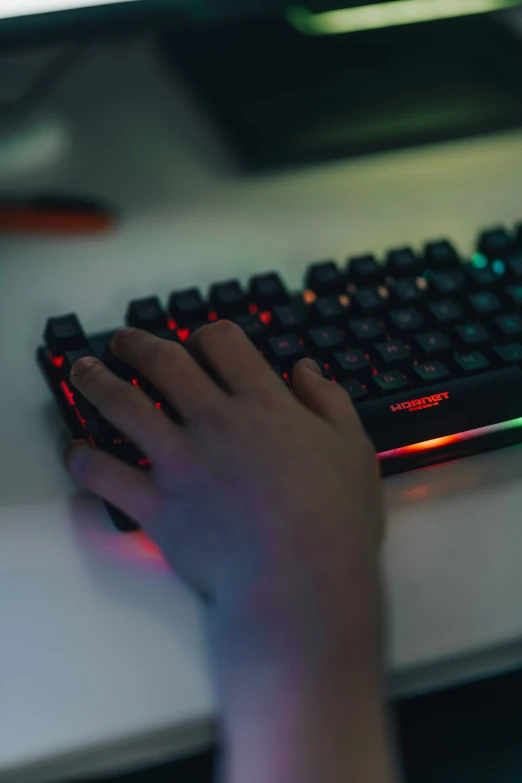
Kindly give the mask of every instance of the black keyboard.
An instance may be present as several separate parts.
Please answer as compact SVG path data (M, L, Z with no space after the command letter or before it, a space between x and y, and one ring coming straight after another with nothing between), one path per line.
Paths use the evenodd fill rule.
M482 233L472 260L462 258L449 241L429 242L420 253L408 247L390 251L382 264L372 254L350 259L343 267L330 260L310 265L306 273L304 291L291 293L275 271L254 276L245 288L235 279L213 285L206 297L196 288L172 293L164 306L157 296L131 301L126 314L126 325L148 330L165 339L183 343L199 326L221 319L230 319L240 326L286 384L290 385L292 368L304 355L316 359L325 377L340 384L351 397L381 461L384 476L522 441L522 224L513 231L498 228ZM38 350L38 360L74 437L83 439L147 470L151 462L121 433L117 432L69 383L70 366L83 355L96 355L121 377L142 387L166 413L175 416L147 381L112 355L107 347L115 331L87 336L76 314L50 317L44 332L45 345ZM114 521L123 529L133 529L134 525L113 510Z

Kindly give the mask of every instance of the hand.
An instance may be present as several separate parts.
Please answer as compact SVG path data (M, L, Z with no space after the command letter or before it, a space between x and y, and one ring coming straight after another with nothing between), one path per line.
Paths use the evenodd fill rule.
M177 573L209 600L214 658L227 735L233 747L249 745L250 730L245 721L259 726L256 737L275 728L273 683L281 696L290 682L297 695L306 685L326 702L317 712L328 712L336 687L356 692L360 683L370 703L368 723L378 723L380 658L380 597L377 559L383 521L376 458L346 392L339 385L323 379L316 364L305 359L294 368L292 395L240 330L226 321L196 331L185 348L137 330L123 330L113 338L112 351L148 379L180 416L180 424L167 418L144 393L115 376L96 359L82 359L74 366L70 381L111 422L124 433L153 461L150 474L143 473L86 444L75 444L66 452L67 467L78 481L135 519L162 549ZM230 761L232 780L280 781L273 769L269 777L248 777ZM302 719L290 709L288 728ZM222 381L219 386L202 367L207 367ZM357 671L356 683L345 674L348 669ZM372 781L382 780L372 767ZM320 769L323 783L331 781ZM299 771L299 781L309 780Z

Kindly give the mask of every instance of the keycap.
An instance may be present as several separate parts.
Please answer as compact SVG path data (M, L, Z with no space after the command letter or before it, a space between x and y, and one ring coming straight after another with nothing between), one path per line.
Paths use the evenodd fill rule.
M332 374L331 365L322 358L317 356L313 356L312 358L318 366L320 370L323 377L330 380L332 378Z
M469 322L464 324L456 326L454 330L459 344L462 348L467 349L486 347L491 343L491 336L487 329L479 322Z
M349 380L347 381L341 381L339 384L350 396L354 404L358 404L367 401L369 398L368 392L361 384L358 380Z
M142 299L131 301L128 308L126 316L126 322L128 326L152 332L162 331L167 329L168 317L157 296Z
M505 293L510 305L518 309L522 308L522 284L510 284L505 287Z
M302 336L308 327L310 318L309 309L301 300L290 304L278 306L274 307L273 314L272 325L275 331L284 333L288 331L294 332L300 336Z
M382 454L393 449L479 428L519 417L521 413L522 387L522 369L516 365L508 368L464 378L444 381L415 391L409 391L360 404L358 414L378 453Z
M208 307L197 287L174 293L170 296L168 310L179 327L187 327L197 322L206 322L208 313Z
M390 370L380 374L371 377L371 381L374 391L380 395L387 395L394 394L409 387L409 384L407 379L401 371L396 369L394 370Z
M348 329L347 334L349 342L353 342L356 344L366 345L385 339L385 334L382 326L375 318L362 318L360 319L349 319L348 324Z
M377 285L384 283L385 277L385 271L383 267L379 265L373 255L368 254L364 256L355 257L348 260L347 265L347 277L350 282L361 287Z
M75 314L70 314L65 316L50 318L47 322L44 334L44 339L47 346L54 356L62 356L65 352L79 349L88 345L87 338Z
M343 325L346 320L348 309L340 300L338 296L333 295L326 297L320 297L311 305L310 309L313 320L317 322L327 322L336 325Z
M452 244L446 240L427 243L425 247L424 256L425 265L434 269L445 269L454 267L459 265L460 261L458 253Z
M444 357L450 354L452 349L451 343L448 337L440 331L437 330L416 335L414 340L417 350L421 356L427 359L432 359L436 357Z
M72 351L65 351L63 363L60 370L61 376L64 380L68 381L74 364L81 358L92 357L95 355L91 346L87 345L86 347Z
M498 336L502 341L507 340L511 341L513 338L522 337L522 316L516 313L507 313L509 314L499 315L493 319L493 326Z
M500 300L497 294L487 291L482 291L467 295L466 299L471 310L476 316L481 317L494 315L496 313L500 310L501 306Z
M496 227L482 233L479 239L478 247L478 251L490 260L499 259L503 259L513 250L515 242L513 236L507 232L505 228L501 227Z
M421 260L414 252L411 248L406 248L408 247L390 251L387 256L387 271L390 276L399 278L406 277L414 277L420 274L423 268Z
M410 350L400 339L382 343L377 343L372 350L372 355L378 367L383 371L393 368L401 368L405 369L410 365L412 360Z
M363 381L372 375L372 367L369 361L361 350L356 349L352 349L341 352L335 352L332 362L332 372L335 378L342 380L358 379Z
M498 345L493 348L493 358L496 364L502 367L509 366L516 364L522 364L522 344L514 342L503 345Z
M337 349L343 346L345 341L343 333L336 327L332 325L324 325L324 326L308 330L307 344L311 354L323 357L332 354Z
M432 293L438 294L442 296L452 296L461 292L466 288L466 277L463 272L456 270L449 270L447 271L437 271L429 274L428 279Z
M393 285L389 287L390 299L398 305L413 305L420 304L425 300L429 290L429 284L427 280L420 278L410 278L402 280L397 280Z
M477 350L464 353L456 353L453 358L454 363L459 374L466 376L486 371L491 368L490 362L482 352Z
M472 267L468 269L468 281L470 288L478 290L490 290L500 286L502 282L502 278L495 274L491 268L492 267L478 268Z
M343 293L346 282L345 276L341 273L334 261L327 261L311 265L308 269L306 276L306 287L314 291L320 296L337 293Z
M427 386L441 381L450 377L450 373L446 365L436 360L431 362L421 363L413 366L412 369L414 377L424 386Z
M166 329L161 331L155 332L154 333L155 336L161 339L166 340L169 342L177 343L179 344L181 342L175 330Z
M103 363L118 377L129 382L137 375L137 371L132 367L125 363L114 354L108 346L102 358Z
M522 282L522 252L518 252L520 253L513 254L509 256L506 262L506 276L510 279L516 282Z
M272 363L280 367L283 372L291 369L295 363L305 356L305 352L303 347L297 337L293 334L289 334L268 339L267 357Z
M277 273L273 272L255 276L251 278L249 292L249 297L250 301L256 304L258 308L262 311L272 310L276 305L284 305L290 302L290 296L283 282Z
M258 314L243 313L233 317L233 322L237 324L245 333L249 338L258 348L262 348L264 346L269 335L269 327L261 319Z
M431 316L432 323L436 326L444 327L456 323L464 318L464 312L462 306L456 301L452 299L446 299L430 303L427 308L428 312Z
M423 329L425 325L425 318L417 308L402 308L391 310L388 315L388 326L392 332L401 336L406 336Z
M387 288L383 286L376 287L360 288L352 298L352 310L367 315L377 314L383 310L388 302L389 298L389 293Z
M231 280L213 285L210 290L210 303L212 308L217 314L219 318L230 318L234 315L247 311L248 307L247 297L243 291L241 286L237 280Z

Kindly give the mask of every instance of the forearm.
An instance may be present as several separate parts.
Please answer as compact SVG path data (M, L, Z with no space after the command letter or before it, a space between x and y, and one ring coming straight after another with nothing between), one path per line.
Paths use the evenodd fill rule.
M346 660L344 665L328 661L312 666L280 668L276 672L272 667L250 671L250 681L241 683L241 676L238 672L237 687L228 693L229 704L225 712L224 739L227 750L221 783L358 783L392 783L395 779L388 722L379 679L373 667L360 662Z

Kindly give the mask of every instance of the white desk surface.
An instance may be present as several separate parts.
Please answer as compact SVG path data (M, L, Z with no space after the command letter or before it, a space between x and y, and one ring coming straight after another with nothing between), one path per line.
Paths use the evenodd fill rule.
M105 239L0 238L0 430L2 434L0 498L0 779L14 783L63 779L70 775L152 762L207 746L213 738L214 701L205 663L204 626L200 607L154 555L138 542L115 531L99 501L81 494L66 475L59 456L67 435L33 358L47 316L74 309L88 330L117 326L131 297L155 292L165 297L172 289L276 267L295 285L306 263L331 256L338 257L448 234L467 252L479 226L522 218L522 132L261 176L239 176L223 163L226 156L173 81L162 74L151 51L143 44L99 48L61 84L47 110L66 115L74 142L71 155L50 171L15 183L18 189L43 188L99 194L122 208L123 220L118 231ZM389 531L384 557L390 624L389 672L392 693L406 694L509 668L522 662L522 518L522 450L509 449L386 480Z

